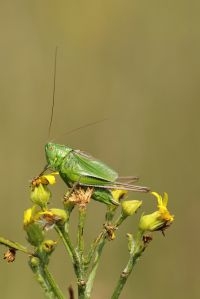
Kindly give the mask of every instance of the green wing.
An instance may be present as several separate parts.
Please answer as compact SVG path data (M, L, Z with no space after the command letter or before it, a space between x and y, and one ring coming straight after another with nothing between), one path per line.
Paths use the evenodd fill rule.
M67 155L62 164L61 168L60 173L64 180L67 180L72 182L79 181L80 183L93 184L100 183L113 182L118 178L118 174L104 163L82 152L78 151L72 151Z

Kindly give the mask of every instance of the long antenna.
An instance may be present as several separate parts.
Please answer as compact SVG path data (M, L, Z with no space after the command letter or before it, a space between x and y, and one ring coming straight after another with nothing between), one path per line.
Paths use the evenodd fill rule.
M54 110L55 100L55 96L56 82L56 78L57 62L57 55L58 47L56 47L55 50L54 59L54 63L53 78L53 95L52 100L51 115L49 126L48 135L48 140L50 137L51 129L53 121Z
M74 129L73 129L66 131L63 135L62 133L62 137L64 135L68 135L75 132L81 130L79 129L83 129L97 124L105 121L109 119L107 118L102 118L104 119L100 119L96 121L84 124L84 125L77 127Z

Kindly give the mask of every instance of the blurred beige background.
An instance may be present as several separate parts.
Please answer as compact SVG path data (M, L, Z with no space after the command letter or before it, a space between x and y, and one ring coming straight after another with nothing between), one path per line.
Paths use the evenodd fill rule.
M169 208L175 216L175 223L166 233L165 239L161 234L157 234L129 280L121 298L126 299L137 298L144 299L191 298L195 299L200 297L199 252L200 248L199 231L199 159L200 63L200 42L199 1L119 1L115 0L97 1L6 1L0 0L0 11L1 50L0 59L0 126L1 146L0 163L1 167L0 234L14 240L27 244L22 226L23 211L30 206L28 185L31 178L40 172L45 163L44 145L48 138L48 127L51 109L53 78L53 58L55 46L59 47L56 84L56 101L52 137L56 141L88 152L106 162L123 175L140 175L142 183L159 192L167 191L169 195ZM120 237L108 245L102 257L104 264L99 268L92 298L109 298L117 278L127 259L127 249L125 233L135 231L135 219L129 219L119 233ZM5 299L16 298L44 298L43 292L34 280L25 256L19 253L15 263L7 264L0 258L0 281L1 297ZM63 249L61 245L54 255L50 266L64 290L71 283L75 287L75 279L68 259L63 254ZM104 206L92 202L88 219L89 239L92 239L99 230L103 221ZM66 131L106 117L107 121L66 136ZM155 208L150 196L144 196L145 211L150 212ZM64 185L60 182L57 189L58 201L53 205L62 206L59 199L64 191ZM0 253L3 257L4 248L0 247ZM142 197L134 193L134 199Z

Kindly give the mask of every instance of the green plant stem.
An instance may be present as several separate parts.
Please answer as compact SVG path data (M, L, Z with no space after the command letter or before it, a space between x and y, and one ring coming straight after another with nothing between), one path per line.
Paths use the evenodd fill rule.
M106 229L102 229L104 230L100 233L91 246L90 250L87 257L85 265L86 268L90 267L91 270L88 276L88 277L84 293L84 299L89 299L91 295L91 292L93 287L94 281L102 252L104 247L106 243L106 237L107 233ZM112 220L114 216L115 212L115 210L108 206L107 209L105 217L106 223L110 223ZM93 261L92 265L90 265L92 260L94 260Z
M49 284L53 293L54 293L56 299L65 299L64 295L63 294L58 286L55 282L54 278L53 277L49 271L47 266L44 266L44 273Z
M87 257L86 262L87 267L89 267L89 265L94 256L95 252L96 254L97 245L98 247L101 242L103 238L104 239L107 233L105 229L104 228L93 242L91 246ZM110 223L112 220L115 214L116 210L116 208L111 207L113 206L108 205L107 208L106 214L105 215L105 219L106 223Z
M29 262L29 265L34 274L37 281L41 286L43 289L47 298L52 299L63 299L65 298L61 291L55 282L54 278L53 277L49 271L47 267L47 265L45 265L41 262L40 258L34 257L32 257Z
M8 247L13 248L20 251L30 255L33 255L33 253L32 253L24 246L16 242L11 241L2 237L0 237L0 244L4 245Z
M114 208L111 206L107 206L107 209L105 217L106 223L110 223L112 220L115 214L116 210L116 208Z
M84 244L84 237L83 239L84 228L86 216L86 209L84 207L80 207L79 210L79 219L78 226L77 243L78 251L80 256L81 262L83 258Z
M74 248L72 243L71 242L69 235L64 229L65 228L61 228L56 225L55 224L55 229L58 234L63 242L64 245L68 253L71 258L73 264L74 270L78 278L80 275L80 261L79 257Z
M94 256L95 251L102 238L104 234L105 230L103 230L97 237L93 242L91 245L88 255L86 259L86 264L88 268L89 266L91 261Z
M128 217L126 216L122 214L121 214L117 219L115 222L115 226L117 227L121 225L123 221Z
M77 241L77 251L79 258L80 262L79 267L78 286L78 294L80 299L85 298L84 294L85 290L86 283L85 280L85 263L83 255L84 249L84 237L83 239L85 221L86 217L86 207L81 207L80 205L79 210L78 224Z
M143 233L139 231L136 237L135 244L133 244L131 251L130 249L130 254L128 262L126 266L122 272L116 286L112 295L111 299L118 299L127 280L133 269L133 268L138 260L138 259L142 254L145 248L146 248L142 240L143 234Z
M39 284L40 284L44 291L47 298L52 299L56 298L55 297L52 291L51 287L47 278L44 271L44 267L40 265L42 264L35 265L30 260L29 265L31 269L35 275L35 278Z
M93 285L96 274L96 273L99 263L103 248L106 242L106 238L105 240L106 235L106 231L102 233L98 239L98 244L95 249L93 253L94 259L93 263L91 267L91 271L88 277L88 278L85 290L85 295L84 299L88 299L90 298Z

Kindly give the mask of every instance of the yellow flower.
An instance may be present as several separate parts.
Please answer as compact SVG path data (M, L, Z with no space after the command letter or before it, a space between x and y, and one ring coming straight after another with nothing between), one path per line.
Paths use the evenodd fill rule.
M57 176L58 172L53 172L53 173L46 175L42 176L48 181L48 183L52 185L56 183L55 176L56 174Z
M168 198L168 197L167 193L164 193L163 199L162 196L155 192L151 192L151 194L157 198L157 203L158 210L151 214L145 215L142 216L140 220L139 227L142 231L156 231L161 230L162 232L168 227L171 225L174 219L174 216L170 214L170 213L167 208Z
M37 222L39 217L39 213L38 208L35 204L32 208L27 209L24 213L24 220L23 218L24 230L26 231L27 235L27 239L30 244L34 246L38 246L44 239L44 235L43 230Z
M36 177L31 181L31 187L33 188L39 186L40 184L45 185L51 184L51 185L56 183L55 176L56 174L57 176L58 172L53 172L50 174L44 175Z
M51 193L47 186L49 184L55 184L55 174L58 174L56 173L50 173L52 174L44 175L40 176L33 179L31 183L31 200L36 204L43 208L45 208L50 199Z
M24 227L25 227L30 224L34 222L35 222L35 218L37 214L37 207L35 204L33 207L28 209L24 211L24 216L23 221Z
M168 195L165 191L163 197L163 198L156 192L151 192L152 196L153 194L157 199L158 206L157 204L157 206L160 213L160 217L164 220L168 222L169 222L169 224L173 222L174 218L174 216L170 214L170 213L167 208L168 200Z

